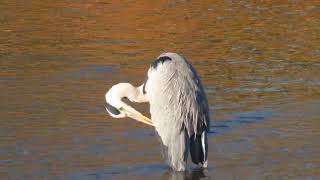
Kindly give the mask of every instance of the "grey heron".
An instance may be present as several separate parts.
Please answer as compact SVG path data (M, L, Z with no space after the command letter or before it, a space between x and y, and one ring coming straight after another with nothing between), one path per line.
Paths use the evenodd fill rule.
M188 155L190 153L192 162L203 167L207 167L208 157L208 150L207 135L210 125L208 103L206 95L200 79L195 70L185 58L175 53L163 53L151 64L148 73L148 78L141 86L135 87L128 83L120 83L113 86L106 94L106 110L112 117L117 118L129 117L154 127L159 137L163 156L169 166L176 171L184 171L186 167ZM150 108L151 120L124 102L122 98L126 98L133 102L149 102Z

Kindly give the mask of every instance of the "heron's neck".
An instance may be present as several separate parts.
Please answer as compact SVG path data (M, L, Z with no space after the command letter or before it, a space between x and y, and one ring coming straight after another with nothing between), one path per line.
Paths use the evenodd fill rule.
M126 105L123 101L122 103L122 99L126 97L127 98L131 101L134 102L145 102L147 101L146 98L142 92L142 88L140 87L137 88L132 85L129 83L120 83L115 85L107 92L106 97L106 101L111 103L115 105Z

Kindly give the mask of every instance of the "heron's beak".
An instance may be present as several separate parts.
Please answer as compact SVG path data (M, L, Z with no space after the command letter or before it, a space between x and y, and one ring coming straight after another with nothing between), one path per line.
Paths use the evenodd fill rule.
M147 117L146 117L139 112L132 108L128 109L127 108L123 108L122 111L123 112L129 117L135 120L149 125L154 126L151 120L152 119L150 119Z

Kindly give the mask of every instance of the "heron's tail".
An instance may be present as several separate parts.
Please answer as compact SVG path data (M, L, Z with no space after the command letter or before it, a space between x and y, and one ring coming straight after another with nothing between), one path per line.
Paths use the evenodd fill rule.
M195 134L190 137L190 149L191 159L193 163L197 164L201 163L203 167L207 167L207 157L208 149L207 136L207 132L203 130L202 134Z

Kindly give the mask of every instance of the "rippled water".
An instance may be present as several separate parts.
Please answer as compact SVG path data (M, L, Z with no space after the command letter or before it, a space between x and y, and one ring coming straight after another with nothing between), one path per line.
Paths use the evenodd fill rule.
M0 173L0 179L159 179L320 179L320 151L320 38L320 4L316 1L269 2L223 1L219 2L178 0L169 2L165 1L125 1L121 3L114 1L71 1L41 1L5 0L0 2ZM104 94L113 84L126 81L138 85L144 80L150 63L161 53L166 51L172 51L180 53L187 57L201 76L208 95L211 114L212 128L209 138L209 168L205 170L198 169L190 164L186 173L173 173L160 158L159 145L153 129L129 119L113 119L106 114L104 108ZM148 105L136 105L143 112L148 113Z

